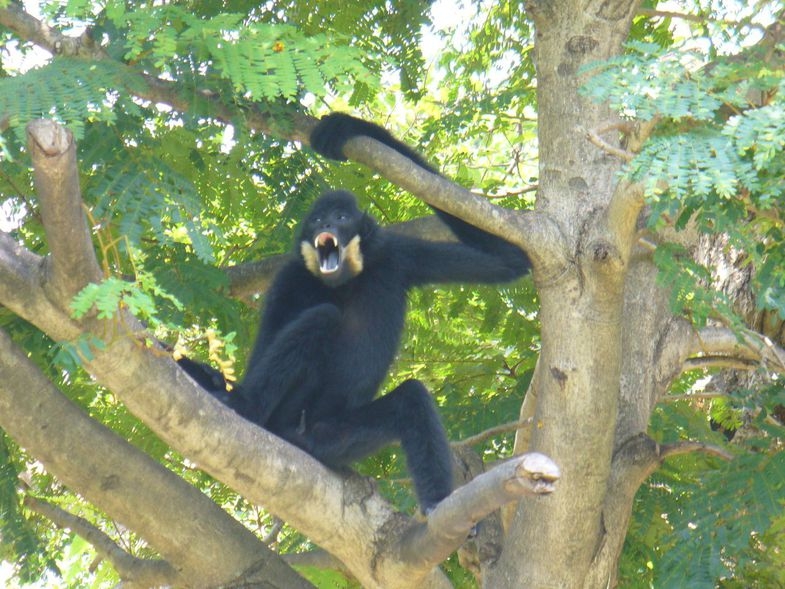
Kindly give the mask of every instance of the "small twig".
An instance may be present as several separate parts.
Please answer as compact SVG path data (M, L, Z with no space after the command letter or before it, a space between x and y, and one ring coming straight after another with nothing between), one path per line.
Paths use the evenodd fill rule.
M704 23L714 23L735 26L746 26L760 31L765 32L766 28L753 22L713 18L706 15L701 15L682 13L670 11L643 8L637 11L640 14L654 18L669 18L691 22Z
M729 461L734 459L734 455L728 451L718 446L713 445L700 442L680 442L671 444L663 444L660 448L660 459L663 460L670 457L695 452L703 452L723 459Z
M475 445L500 434L517 431L526 427L533 422L533 417L521 420L507 423L496 426L462 440L451 443L452 447L462 447Z
M284 521L278 517L274 517L272 525L270 529L264 536L262 539L263 543L269 546L275 543L277 543L279 534L284 525Z
M691 393L679 395L667 395L660 399L664 402L673 402L685 400L702 400L728 397L728 394L716 392L714 393Z
M526 186L518 190L513 190L507 191L503 193L493 194L488 194L485 196L489 199L496 200L514 197L521 196L528 193L535 192L539 189L539 184L531 184L533 185Z
M595 130L588 130L586 134L589 141L596 146L607 153L616 157L617 157L625 162L630 162L635 158L635 154L626 150L612 146L599 136L599 133L604 130L608 130L612 127L607 127L607 128Z
M161 586L177 584L178 573L167 561L141 559L130 555L121 548L106 534L85 519L67 512L60 508L45 501L27 495L24 501L25 506L49 519L62 528L68 528L88 542L93 546L98 554L110 561L122 579L143 586Z

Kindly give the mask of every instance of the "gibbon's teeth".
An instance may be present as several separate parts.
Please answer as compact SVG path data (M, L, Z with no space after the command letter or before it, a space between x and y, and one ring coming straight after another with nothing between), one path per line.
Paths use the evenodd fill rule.
M329 247L338 248L338 241L336 236L328 232L322 232L316 236L314 242L314 246L317 250L321 247Z

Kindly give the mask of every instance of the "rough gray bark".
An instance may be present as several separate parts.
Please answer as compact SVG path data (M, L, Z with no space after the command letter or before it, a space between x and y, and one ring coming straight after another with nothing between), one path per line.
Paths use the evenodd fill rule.
M539 359L534 423L529 446L552 456L564 473L557 493L542 500L522 500L512 520L501 559L487 574L488 587L511 587L522 580L530 587L582 587L587 578L594 558L604 540L603 505L610 475L621 371L622 312L625 274L634 242L635 218L642 201L633 187L616 186L620 161L596 148L586 138L588 131L605 127L616 119L604 106L593 104L578 94L580 67L590 61L605 59L617 53L627 33L637 2L529 2L528 9L536 27L535 53L538 81L540 180L536 210L550 218L559 227L567 255L560 272L550 279L534 271L541 301L542 351Z

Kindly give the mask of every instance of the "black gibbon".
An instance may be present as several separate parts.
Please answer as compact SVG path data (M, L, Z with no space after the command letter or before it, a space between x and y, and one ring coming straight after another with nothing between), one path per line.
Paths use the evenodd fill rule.
M451 456L448 441L431 396L422 382L409 379L377 399L377 394L396 353L403 328L408 290L419 285L451 282L484 283L508 282L521 276L531 268L527 256L515 246L438 209L433 209L458 238L458 242L433 242L393 233L379 226L373 218L359 210L353 193L338 190L325 193L315 202L302 224L297 242L297 255L280 270L266 296L260 328L242 383L229 395L218 385L211 391L244 417L303 449L329 467L343 467L398 440L403 447L421 509L427 513L452 491ZM338 112L323 118L310 136L313 149L332 159L343 159L342 146L354 136L365 135L381 141L424 168L434 171L422 158L379 126Z

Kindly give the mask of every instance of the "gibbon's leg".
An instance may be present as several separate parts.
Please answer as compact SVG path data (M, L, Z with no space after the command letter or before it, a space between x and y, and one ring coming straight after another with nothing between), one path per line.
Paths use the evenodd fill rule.
M452 458L448 440L432 398L423 384L416 380L407 380L389 393L366 405L351 409L342 416L309 424L306 435L308 452L328 466L339 467L368 456L395 441L400 441L406 456L408 466L422 511L426 513L432 509L451 492L453 487Z

